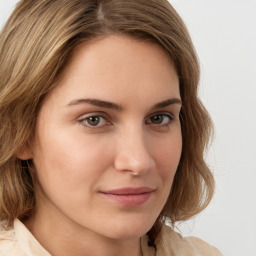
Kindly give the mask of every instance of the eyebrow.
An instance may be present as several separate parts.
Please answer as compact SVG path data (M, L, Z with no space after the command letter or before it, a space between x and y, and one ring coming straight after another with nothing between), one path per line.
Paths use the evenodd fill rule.
M73 100L66 106L71 106L83 104L89 104L95 106L111 109L119 111L123 111L125 109L120 105L112 102L96 99L89 99L84 98L80 99ZM173 104L182 104L182 103L181 99L177 98L171 98L158 103L154 105L152 109L154 109L163 108Z
M72 106L76 105L83 104L87 103L92 105L95 106L106 108L113 109L118 111L122 111L123 109L123 107L122 106L115 103L114 103L107 101L96 99L78 99L71 101L68 105L68 106Z
M177 104L181 104L182 106L182 102L181 99L177 98L170 98L172 99L168 99L158 103L155 105L154 105L153 109L163 108L168 106L170 105Z

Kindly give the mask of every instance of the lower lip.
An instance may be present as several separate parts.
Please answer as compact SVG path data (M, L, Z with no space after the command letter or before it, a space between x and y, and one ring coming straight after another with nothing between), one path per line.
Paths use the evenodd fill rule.
M153 192L147 192L149 193L135 194L127 194L112 194L102 193L103 196L111 200L121 204L125 206L132 207L139 206L145 203L150 197L152 193Z

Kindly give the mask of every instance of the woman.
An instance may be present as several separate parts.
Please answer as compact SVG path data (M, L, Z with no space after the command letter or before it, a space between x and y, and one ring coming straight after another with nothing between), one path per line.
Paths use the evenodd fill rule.
M207 112L197 97L197 89L199 77L199 67L195 51L186 28L181 19L166 0L133 0L129 1L117 0L24 0L19 3L2 31L0 39L0 107L1 113L0 216L3 230L0 236L0 255L104 255L135 256L144 255L220 255L218 250L197 238L183 238L173 231L176 222L189 219L204 209L211 200L214 189L214 180L203 159L203 154L211 132L211 122Z

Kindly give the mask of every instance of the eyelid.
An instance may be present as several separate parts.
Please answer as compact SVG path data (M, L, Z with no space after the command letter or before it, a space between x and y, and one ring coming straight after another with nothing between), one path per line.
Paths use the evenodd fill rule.
M149 115L146 119L147 120L155 116L160 115L167 116L171 118L173 120L175 120L175 115L173 113L166 111L158 111L160 112L156 112Z
M152 114L146 119L145 124L152 128L154 130L161 132L168 131L171 126L176 122L177 118L175 115L175 114L169 112L163 111L161 112L157 112ZM156 121L156 123L152 120L151 120L154 116L158 116L156 115L162 116L162 120L158 124ZM165 119L168 118L168 120Z
M111 122L110 118L106 113L102 112L94 112L86 114L85 114L78 118L78 122L84 126L90 129L99 129L111 124ZM94 126L86 125L84 122L85 120L90 118L91 117L98 117L102 118L106 120L106 124L98 126Z
M79 124L80 124L85 127L92 130L95 129L95 130L98 129L106 128L106 126L109 126L113 124L113 120L112 119L107 113L101 111L98 111L94 112L90 112L87 114L82 115L77 119ZM171 112L167 111L160 111L152 113L146 118L145 123L147 125L151 125L160 127L169 126L175 121L179 118L179 114L175 114ZM94 125L87 124L86 125L85 120L90 118L91 117L99 117L103 118L106 122L105 124L97 126L98 125L92 126ZM150 121L151 118L158 115L161 115L170 119L169 122L163 124L161 123L158 124Z

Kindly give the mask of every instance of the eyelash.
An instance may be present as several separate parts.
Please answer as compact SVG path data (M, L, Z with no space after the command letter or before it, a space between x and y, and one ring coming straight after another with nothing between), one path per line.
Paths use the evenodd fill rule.
M169 113L158 113L153 115L148 119L146 120L146 124L159 125L163 126L164 127L169 126L175 119L173 115ZM160 123L152 123L152 119L155 118L158 117L158 118L160 117L162 118L162 122L165 118L168 118L167 122L163 124L164 123L158 124ZM149 123L148 120L151 120Z
M110 124L110 123L105 116L98 114L94 114L83 118L80 120L78 121L82 124L88 127L93 129L100 128L101 128L109 124ZM96 125L95 126L93 125L88 124L88 120L91 118L96 118L100 119L101 122L101 119L104 119L106 123L106 124L100 126ZM86 123L87 121L87 125Z
M109 118L105 116L100 114L95 113L95 114L90 115L83 118L79 120L79 123L91 129L98 129L103 128L108 125L111 125L111 122L107 120ZM158 113L151 115L145 122L146 124L151 125L165 127L169 127L170 125L175 119L173 115L169 113ZM91 118L97 118L99 121L100 122L103 120L105 120L105 124L101 125L98 125L98 122L96 125L92 125L88 123L88 120ZM163 122L163 120L167 121L166 122L166 123L154 123L152 122L153 118L157 118L155 117L161 117ZM167 118L169 119L167 120L165 120Z

